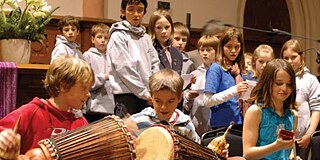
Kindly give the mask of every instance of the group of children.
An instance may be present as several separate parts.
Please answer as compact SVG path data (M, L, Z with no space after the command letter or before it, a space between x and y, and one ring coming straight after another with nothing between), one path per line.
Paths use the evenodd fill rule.
M57 36L56 44L52 54L51 64L44 81L44 86L50 96L49 100L36 98L29 103L12 112L0 121L0 152L19 152L23 154L36 146L39 140L62 134L70 130L89 124L87 119L91 122L113 114L123 117L131 115L127 120L135 123L139 131L135 132L136 136L150 126L161 123L172 126L176 131L200 144L200 135L210 130L228 126L232 120L235 124L234 128L243 131L243 157L249 159L268 159L293 157L293 153L290 148L296 143L298 154L303 159L308 156L311 134L315 131L320 119L320 86L315 76L311 75L305 64L304 57L300 44L297 40L290 40L284 44L280 54L281 59L274 59L275 55L271 46L264 44L257 47L251 56L245 54L243 35L238 29L232 28L226 29L217 34L204 34L199 40L197 46L202 62L196 69L184 51L190 33L185 25L177 22L173 22L168 12L161 10L155 12L150 18L148 33L141 23L148 4L146 0L121 0L121 21L113 24L110 29L106 24L97 24L92 27L91 41L94 46L83 54L78 49L76 38L79 33L79 24L74 17L66 16L58 23L61 34ZM248 79L258 82L252 91L249 99L240 104L240 96L248 91ZM184 90L181 74L192 74L196 79L189 89ZM284 129L295 132L295 138L288 140L281 139L279 129ZM241 106L247 103L252 105L244 116ZM16 133L12 130L19 116L21 121ZM181 104L188 115L177 109ZM79 110L84 113L86 118L78 114ZM39 127L39 121L45 123ZM252 65L246 69L246 64Z

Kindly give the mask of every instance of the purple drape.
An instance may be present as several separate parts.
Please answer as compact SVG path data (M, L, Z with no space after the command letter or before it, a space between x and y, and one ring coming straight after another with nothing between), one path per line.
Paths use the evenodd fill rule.
M8 114L9 113L16 109L17 89L17 82L18 72L16 63L12 62L0 62L0 118L2 118Z

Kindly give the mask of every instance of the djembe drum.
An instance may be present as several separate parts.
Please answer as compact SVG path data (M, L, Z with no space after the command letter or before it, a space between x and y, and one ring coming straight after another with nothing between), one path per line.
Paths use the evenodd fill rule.
M170 160L175 159L196 160L194 159L201 160L219 160L218 155L211 150L205 147L200 145L193 141L175 132L167 127L163 125L156 125L147 129L140 134L136 140L135 145L136 154L137 160Z
M131 135L121 119L116 116L108 116L100 120L87 125L68 132L65 134L57 136L52 138L46 139L39 141L39 148L33 149L25 154L32 159L63 160L81 160L106 159L110 160L115 159L124 159L122 160L130 159L135 160L135 153L132 139Z

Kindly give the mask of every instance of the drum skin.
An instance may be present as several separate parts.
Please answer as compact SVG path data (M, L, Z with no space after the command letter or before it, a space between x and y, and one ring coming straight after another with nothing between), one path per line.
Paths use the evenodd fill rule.
M173 159L174 153L174 146L171 135L165 128L159 127L153 127L146 130L139 135L135 142L136 150L136 156L138 160L169 160Z
M179 160L183 159L188 160L206 160L210 159L211 160L220 160L216 153L205 147L179 134L174 131L163 125L156 125L147 129L140 134L137 139L135 143L136 156L138 160L173 160L171 159Z

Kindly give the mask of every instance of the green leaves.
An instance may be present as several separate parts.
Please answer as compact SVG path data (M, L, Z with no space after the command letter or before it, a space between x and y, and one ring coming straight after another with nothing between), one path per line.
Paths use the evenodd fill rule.
M0 39L9 39L13 38L22 39L27 39L33 41L37 41L42 42L45 38L45 27L50 21L52 17L52 13L60 7L57 7L51 11L51 6L48 6L46 0L24 0L26 7L22 10L18 6L17 2L21 2L23 0L0 0L0 7L1 11L0 20ZM7 11L3 9L5 5L10 6L12 10Z

